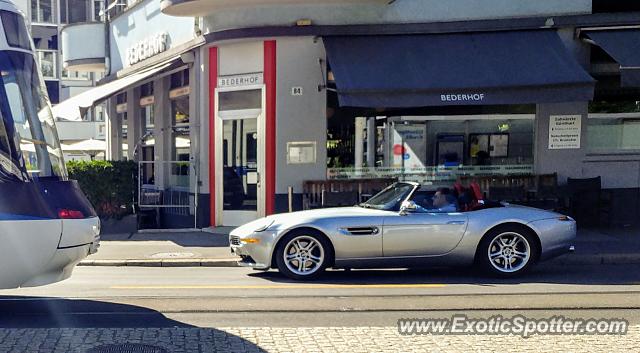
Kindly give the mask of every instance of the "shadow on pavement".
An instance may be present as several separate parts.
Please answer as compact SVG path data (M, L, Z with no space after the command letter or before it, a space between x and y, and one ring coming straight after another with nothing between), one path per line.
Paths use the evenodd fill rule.
M146 327L192 327L189 325L169 319L159 312L143 307L92 300L15 296L0 296L0 328L72 328L95 327L125 327L129 328Z
M124 346L144 345L163 349L152 352L196 352L200 351L251 352L266 352L257 345L245 339L231 333L213 328L200 328L167 318L162 313L144 307L91 300L17 296L0 296L0 347L23 347L27 352L33 347L38 347L37 351L88 352L103 346L113 346L121 350L105 350L109 352L122 351L138 352L142 350L122 350Z
M529 272L519 277L506 279L488 277L471 268L441 268L387 269L355 269L350 271L340 270L329 270L316 279L305 283L324 284L367 285L396 284L472 284L489 286L493 285L514 284L544 284L609 285L627 286L633 284L640 285L640 265L609 265L569 266L546 263L542 263L535 267ZM266 272L256 272L248 275L277 283L301 283L292 280L273 270Z
M107 234L101 234L101 241L105 242L114 241L138 242L155 241L168 241L183 247L229 247L228 235L224 234L217 234L205 232L187 232L165 233L160 232L156 233L129 233Z

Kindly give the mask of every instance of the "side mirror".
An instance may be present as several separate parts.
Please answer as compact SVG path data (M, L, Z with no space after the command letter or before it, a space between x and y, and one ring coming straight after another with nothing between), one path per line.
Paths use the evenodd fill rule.
M418 207L414 201L404 201L401 205L400 209L399 214L403 216L409 214L407 213L415 212L418 208Z

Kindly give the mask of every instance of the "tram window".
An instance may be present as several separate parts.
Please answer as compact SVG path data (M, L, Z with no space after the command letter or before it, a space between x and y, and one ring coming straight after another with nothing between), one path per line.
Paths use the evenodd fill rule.
M23 160L17 168L38 177L47 177L56 176L66 178L65 168L62 163L61 152L53 120L43 85L37 74L37 66L32 55L13 51L0 51L0 108L8 137L15 150L19 148L23 158L13 157L14 163Z
M23 18L18 14L6 11L0 11L0 19L4 28L6 38L9 45L15 47L26 49L31 49L29 38Z

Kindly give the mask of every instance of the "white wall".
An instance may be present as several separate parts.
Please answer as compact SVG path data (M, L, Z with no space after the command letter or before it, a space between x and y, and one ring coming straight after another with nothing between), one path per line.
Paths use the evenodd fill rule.
M83 23L66 26L61 32L61 42L62 61L65 62L76 60L97 59L103 59L105 56L105 25L98 22L96 23Z
M431 22L540 16L578 14L587 14L592 12L592 0L451 0L447 1L437 0L400 0L388 5L370 4L360 5L356 4L300 5L286 5L258 6L233 10L220 10L204 18L203 26L205 33L232 28L274 25L290 25L299 19L311 19L315 25L325 25Z
M84 121L80 122L72 121L57 121L56 125L58 132L59 139L62 141L71 140L73 141L89 139L100 139L104 140L106 131L105 122L94 122Z
M111 72L113 73L126 67L126 55L127 49L151 36L165 32L169 34L168 45L168 49L188 41L194 38L194 19L186 17L174 17L163 14L160 10L160 1L156 0L147 0L136 5L122 15L117 17L111 22L110 41Z
M326 91L318 91L318 86L323 84L323 74L326 70L323 63L321 68L320 60L325 61L325 55L324 46L321 40L315 40L310 37L299 37L295 38L277 38L277 68L276 139L277 143L276 162L276 194L282 194L287 193L287 186L293 186L295 194L302 192L302 182L306 180L324 180L326 176L326 140L327 136L326 97ZM287 142L307 142L316 141L316 164L287 165ZM303 87L303 96L293 96L291 92L293 87Z

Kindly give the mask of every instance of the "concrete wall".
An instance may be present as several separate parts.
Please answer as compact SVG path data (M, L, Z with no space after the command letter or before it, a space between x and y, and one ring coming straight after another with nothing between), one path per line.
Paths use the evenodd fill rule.
M309 36L301 38L278 38L277 43L277 88L276 137L277 143L276 194L286 194L288 186L293 186L295 193L301 193L303 180L317 180L326 178L326 131L327 127L326 108L326 91L318 91L318 86L323 84L322 72L327 71L324 65L325 51L321 40L315 40ZM287 165L287 142L310 142L316 141L316 164ZM292 96L292 87L303 87L303 96Z
M452 0L448 1L432 0L402 0L387 4L331 4L258 6L233 10L220 10L204 18L203 28L205 33L231 28L273 25L289 25L300 19L311 19L315 25L323 25L396 23L429 22L537 16L580 14L592 13L591 0L536 0Z
M99 139L105 139L105 122L96 122L84 121L80 122L70 121L57 121L56 125L58 132L59 139L63 141L72 140ZM100 133L100 129L102 129L102 133Z
M565 184L568 177L577 178L583 177L582 166L582 162L586 153L586 122L588 110L588 102L577 102L573 103L537 104L536 120L535 160L535 173L542 174L558 173L558 183ZM581 143L579 149L549 149L549 124L551 115L581 115Z
M194 38L194 19L192 18L170 16L163 14L160 10L160 1L156 0L147 0L136 5L121 16L115 18L111 23L109 36L110 44L111 74L127 66L126 54L127 49L151 36L165 32L169 34L168 45L169 49Z

